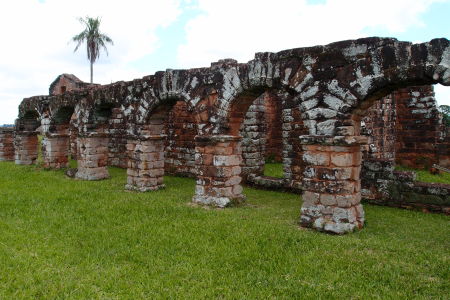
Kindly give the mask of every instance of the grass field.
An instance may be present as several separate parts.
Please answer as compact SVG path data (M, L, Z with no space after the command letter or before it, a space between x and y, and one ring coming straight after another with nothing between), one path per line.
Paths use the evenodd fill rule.
M367 224L362 231L343 236L335 236L298 228L297 223L301 202L300 197L294 194L245 189L248 200L244 206L219 210L191 206L190 201L194 187L194 179L165 177L167 189L146 194L123 191L126 179L125 170L110 168L112 179L96 182L78 181L64 177L64 171L48 171L2 162L0 167L0 299L147 299L162 298L213 299L217 298L236 299L334 299L371 299L376 298L399 299L447 299L450 292L450 220L448 216L390 208L365 205Z
M425 170L413 169L402 166L396 166L395 170L402 171L412 171L416 173L417 177L417 181L425 182L438 183L450 184L450 173L440 172L440 174L431 174L429 171Z
M276 177L279 178L283 178L284 174L283 170L283 166L282 163L267 163L267 162L265 163L264 174L266 176Z

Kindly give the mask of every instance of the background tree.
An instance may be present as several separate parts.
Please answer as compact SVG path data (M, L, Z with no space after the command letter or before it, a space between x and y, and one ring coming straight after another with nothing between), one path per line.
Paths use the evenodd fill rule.
M109 43L113 45L112 39L106 35L101 33L99 29L101 21L98 17L94 19L88 16L85 18L80 18L79 20L84 26L85 24L85 29L80 33L72 38L73 41L77 43L74 53L85 41L87 48L87 56L90 62L90 79L91 85L93 82L93 65L100 56L100 51L102 47L106 52L108 56L108 53L106 43Z
M443 105L439 106L439 111L442 113L443 117L443 122L446 126L450 126L450 106L448 105Z

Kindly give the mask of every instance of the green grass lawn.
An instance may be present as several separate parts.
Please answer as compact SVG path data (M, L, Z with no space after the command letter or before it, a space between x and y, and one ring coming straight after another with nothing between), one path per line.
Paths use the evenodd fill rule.
M284 176L283 167L282 163L267 163L267 162L265 163L264 174L266 176L275 177L279 178L283 178Z
M440 174L432 174L427 170L414 169L402 166L396 166L395 170L402 171L412 171L416 173L417 177L417 181L425 182L438 183L450 184L450 173L440 172Z
M298 195L245 188L248 201L243 206L225 209L206 209L190 205L195 180L185 178L165 177L166 190L147 193L128 192L123 190L126 179L125 170L111 168L111 179L95 182L79 181L66 178L63 171L49 171L2 162L0 168L0 299L144 299L163 298L212 299L216 298L239 299L327 299L331 298L356 299L386 298L391 299L447 299L450 292L450 220L448 216L366 205L367 224L363 230L343 236L333 236L297 227L301 202Z

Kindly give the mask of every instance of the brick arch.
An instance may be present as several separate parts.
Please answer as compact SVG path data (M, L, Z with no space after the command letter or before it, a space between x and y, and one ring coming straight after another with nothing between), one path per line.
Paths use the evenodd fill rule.
M360 147L365 141L360 135L358 122L360 117L374 100L396 89L410 85L439 83L450 86L450 45L448 39L438 39L415 45L389 38L366 38L357 40L343 41L322 46L286 50L275 53L258 53L252 61L241 64L229 59L213 63L211 67L186 70L168 70L130 82L120 82L110 85L66 93L62 96L41 96L25 99L19 107L19 119L27 110L36 109L41 116L52 103L60 105L66 97L84 97L77 105L77 117L81 135L92 138L89 117L96 103L113 103L119 105L126 121L126 133L141 144L157 139L156 135L138 136L138 129L170 98L182 99L192 107L197 121L199 134L196 138L196 163L202 173L198 175L195 202L224 206L237 199L242 199L240 183L240 151L236 125L242 117L237 113L231 119L230 114L239 103L245 107L251 102L252 93L272 89L286 92L289 99L289 109L298 111L304 133L298 140L303 144L293 151L301 155L304 169L302 183L304 190L301 224L328 232L341 233L351 231L363 225L364 219L363 211L359 201L360 194L359 187ZM84 179L100 179L87 173Z
M58 107L56 111L52 114L50 121L50 126L49 131L52 132L57 132L68 131L70 122L74 114L75 110L75 106L60 106L62 107Z
M163 99L157 106L146 112L146 116L145 123L137 126L134 135L129 136L127 143L128 157L128 167L127 172L128 176L126 188L132 190L145 191L156 190L164 187L163 180L163 176L166 172L191 176L195 176L195 146L194 139L197 134L197 124L195 115L189 107L189 103L178 98L171 97Z
M41 123L43 136L42 143L42 150L43 164L45 168L64 168L69 166L69 155L73 153L72 157L76 158L76 132L75 134L75 138L73 138L73 128L71 128L71 121L75 114L75 106L62 105L55 108L51 115L42 119ZM72 142L75 147L70 147Z
M335 233L343 233L362 227L364 223L364 213L361 203L361 145L367 144L367 138L361 136L360 127L361 118L375 101L396 89L411 85L439 83L450 86L449 41L444 39L434 40L428 43L414 45L390 39L378 39L375 44L366 43L376 39L363 39L355 41L347 41L329 45L333 49L335 56L318 57L311 71L311 78L299 94L300 104L309 134L300 138L304 152L303 157L305 168L303 183L304 187L301 225Z
M41 115L39 114L37 110L28 110L23 112L23 114L20 118L16 120L16 130L21 131L33 131L37 130L40 125Z
M259 88L243 92L232 100L230 105L228 113L227 120L223 126L224 130L223 134L238 136L242 125L246 116L247 111L253 103L267 91Z

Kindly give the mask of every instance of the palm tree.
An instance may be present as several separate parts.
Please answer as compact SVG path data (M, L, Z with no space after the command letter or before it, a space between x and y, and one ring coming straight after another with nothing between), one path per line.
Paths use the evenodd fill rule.
M87 56L90 62L90 79L91 85L93 82L93 65L100 55L101 48L104 48L108 56L108 53L106 43L114 44L113 43L112 39L106 35L101 33L99 30L101 20L97 17L98 18L92 18L88 16L85 18L80 18L79 21L85 25L85 29L80 33L71 39L78 44L74 50L75 53L81 44L86 41L87 51Z

